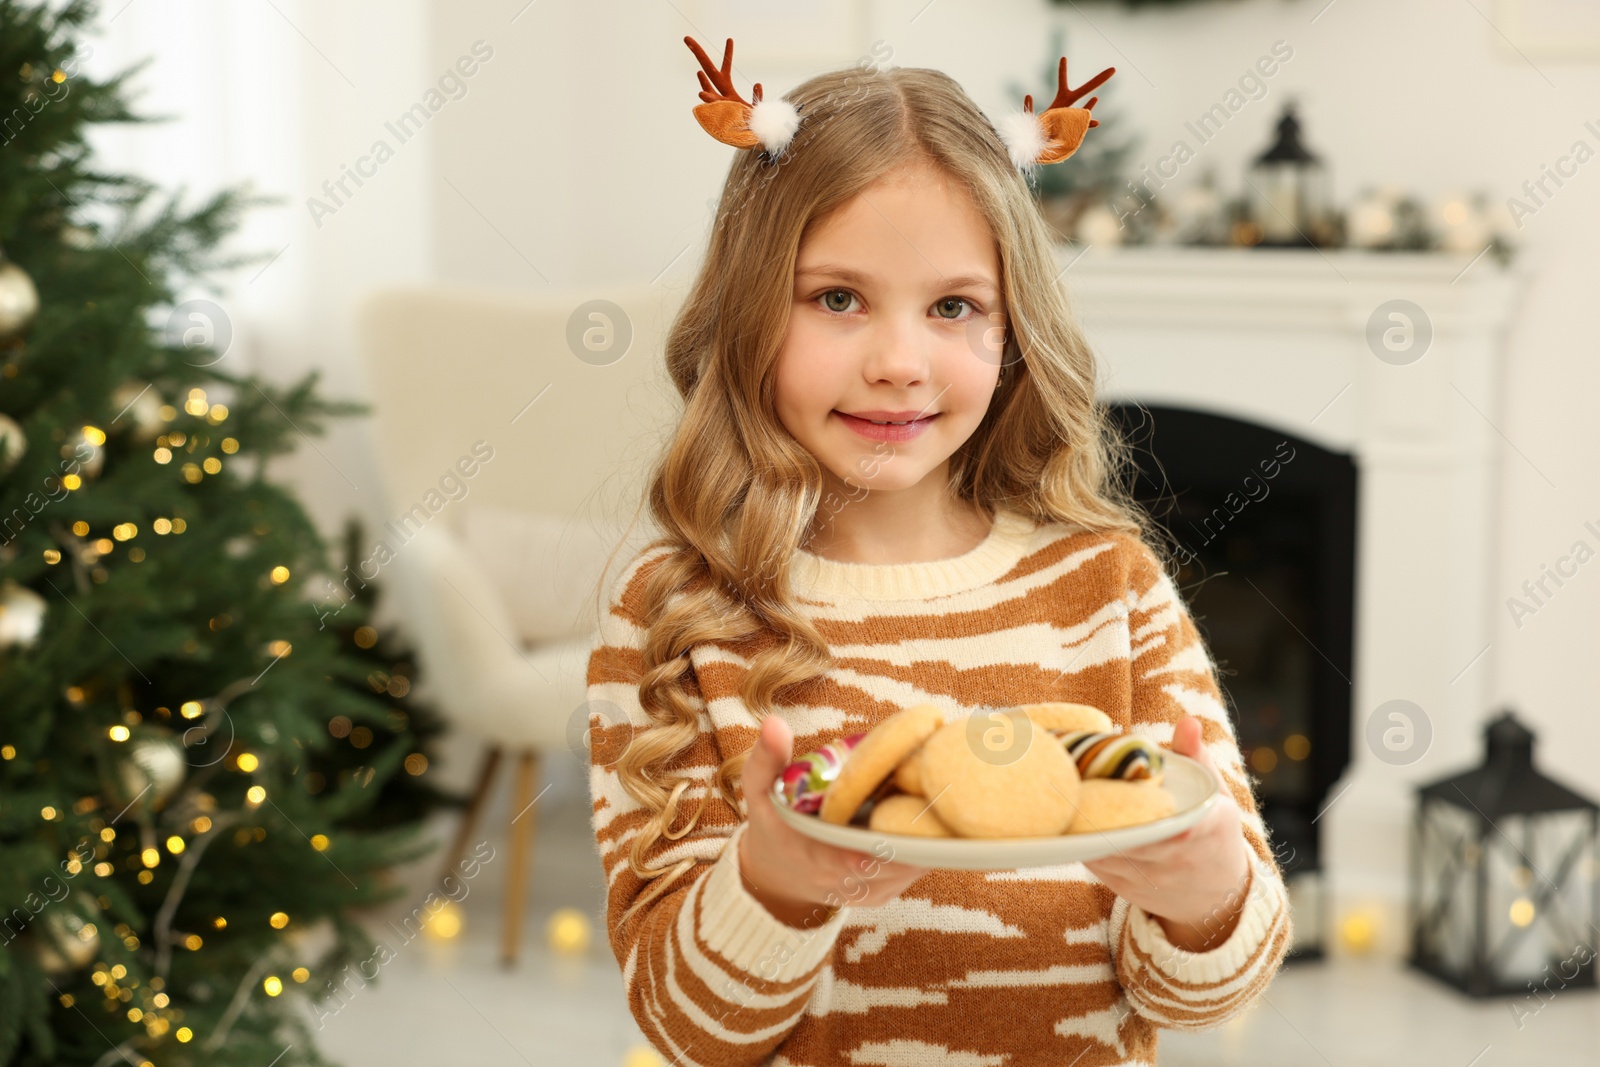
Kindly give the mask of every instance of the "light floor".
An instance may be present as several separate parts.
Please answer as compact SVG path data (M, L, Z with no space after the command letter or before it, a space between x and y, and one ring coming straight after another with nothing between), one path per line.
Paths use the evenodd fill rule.
M533 1064L572 1067L647 1067L657 1063L627 1010L617 966L598 923L603 877L589 837L587 794L576 761L564 754L548 772L540 800L532 887L525 915L520 966L508 972L497 962L505 852L503 830L490 837L497 856L470 882L463 902L464 928L452 942L403 938L380 920L397 919L422 902L434 864L407 873L418 888L405 902L376 917L371 929L395 951L371 985L350 987L343 1006L324 1005L318 1038L324 1055L349 1067L403 1063L440 1067ZM1593 1067L1600 1063L1600 992L1563 991L1519 1026L1507 1001L1474 1002L1423 976L1378 961L1346 960L1291 965L1282 970L1261 1001L1220 1029L1196 1034L1166 1031L1162 1039L1162 1067L1319 1065L1323 1067L1498 1067L1527 1064L1548 1067ZM579 908L594 920L588 951L564 956L546 946L545 923L561 907ZM509 815L503 801L486 815L492 828L503 827Z

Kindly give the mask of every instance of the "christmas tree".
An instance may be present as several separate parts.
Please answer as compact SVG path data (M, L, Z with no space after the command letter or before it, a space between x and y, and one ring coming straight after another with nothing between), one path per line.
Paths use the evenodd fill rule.
M323 619L348 651L365 662L368 671L362 681L346 683L387 704L387 716L383 723L358 724L345 716L333 716L326 726L331 735L343 742L309 754L306 785L313 792L347 783L353 776L371 774L369 753L398 743L408 747L404 771L373 785L379 790L374 802L347 822L354 828L381 829L419 821L439 807L464 807L466 797L438 789L429 777L430 753L445 731L445 722L436 709L417 700L412 691L417 671L415 655L393 629L378 630L371 622L381 586L363 578L354 588L348 601L325 612ZM361 561L369 555L360 520L348 519L344 534L345 573L360 574Z
M426 773L417 716L395 717L392 660L376 693L374 652L356 636L368 622L363 605L344 605L332 627L312 591L332 580L325 545L294 497L263 476L269 459L321 431L325 419L367 409L318 396L315 371L288 389L230 370L221 307L178 300L216 272L268 257L224 258L217 250L252 199L231 189L186 212L178 194L146 211L156 188L142 180L94 170L84 140L88 123L141 121L120 98L131 70L97 83L84 72L72 38L98 11L91 1L32 5L0 0L0 1065L321 1064L300 998L326 998L346 967L371 966L375 944L355 919L361 910L399 895L392 868L428 851L415 818L428 794L411 790L411 817L374 807Z

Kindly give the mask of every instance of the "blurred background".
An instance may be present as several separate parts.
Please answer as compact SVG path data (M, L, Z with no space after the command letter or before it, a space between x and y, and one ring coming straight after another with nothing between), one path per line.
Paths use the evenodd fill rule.
M1600 256L1600 7L1580 0L996 0L634 0L105 1L43 41L55 4L0 4L9 118L0 122L0 494L0 694L9 913L6 960L0 1062L133 1062L218 1037L208 1054L344 1062L660 1064L631 1019L602 922L604 884L588 825L583 679L598 587L651 531L637 510L646 467L677 409L659 362L661 337L698 266L731 152L699 128L692 35L713 53L734 38L736 83L777 95L824 68L925 66L947 71L991 117L1053 92L1056 56L1068 54L1074 82L1114 65L1083 151L1037 178L1041 209L1058 234L1061 277L1101 362L1102 392L1140 450L1138 489L1178 546L1179 584L1211 646L1293 897L1297 944L1266 996L1215 1032L1163 1035L1164 1064L1591 1063L1600 1020L1594 959L1600 928L1600 566L1599 433L1600 345L1592 322ZM136 176L193 213L226 188L268 198L215 225L136 231L88 193L88 170ZM175 619L206 640L241 619L251 638L203 669ZM186 1032L162 990L181 976L217 995ZM82 839L70 892L26 904L47 869ZM78 105L130 67L122 92L139 125ZM220 833L238 879L206 881L198 843ZM22 497L76 456L65 495L42 512ZM251 452L282 495L224 487ZM185 264L175 249L209 244L249 262ZM268 1004L303 1021L292 1052L275 1039ZM322 411L296 386L312 374L320 395L366 408ZM133 343L112 327L142 319L160 344ZM227 714L284 687L246 727ZM154 576L119 601L105 576Z

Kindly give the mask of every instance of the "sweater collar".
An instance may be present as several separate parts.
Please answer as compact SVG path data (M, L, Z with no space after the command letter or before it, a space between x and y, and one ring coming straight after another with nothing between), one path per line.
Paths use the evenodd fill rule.
M982 542L962 555L938 560L887 564L868 564L830 560L803 549L797 550L790 567L791 589L797 597L833 603L850 600L890 601L923 599L971 590L997 579L1024 557L1037 523L1022 513L997 507L992 528Z

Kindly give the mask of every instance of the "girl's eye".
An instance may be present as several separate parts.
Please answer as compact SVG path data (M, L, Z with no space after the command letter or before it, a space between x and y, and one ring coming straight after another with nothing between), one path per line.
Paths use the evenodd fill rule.
M841 314L846 312L849 308L849 302L854 299L854 294L842 289L835 289L822 294L821 298L828 310ZM839 307L833 306L829 301L834 298L843 298L845 306Z
M969 309L976 313L978 309L967 298L953 297L946 297L932 305L939 317L951 321L956 321L963 317L960 313L963 308ZM844 314L850 310L851 302L856 299L853 293L842 288L824 292L819 298L827 310L837 314Z

